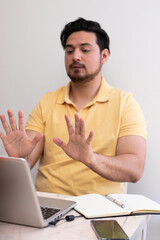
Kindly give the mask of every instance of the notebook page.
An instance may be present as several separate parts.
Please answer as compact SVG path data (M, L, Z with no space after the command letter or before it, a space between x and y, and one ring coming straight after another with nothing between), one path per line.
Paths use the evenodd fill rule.
M72 198L77 202L75 209L76 210L81 213L85 216L89 218L97 217L110 216L117 214L117 215L122 214L124 213L124 209L118 206L114 203L108 200L103 196L96 194L86 194L88 195L84 195Z
M125 211L129 212L142 210L147 211L147 210L156 211L160 211L160 204L159 204L152 200L142 195L128 194L111 194L110 196L125 204Z

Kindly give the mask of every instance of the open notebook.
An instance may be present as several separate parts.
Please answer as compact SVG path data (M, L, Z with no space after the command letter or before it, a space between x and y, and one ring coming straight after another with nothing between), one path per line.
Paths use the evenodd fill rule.
M56 220L60 218L66 213L72 209L76 204L76 202L68 200L51 198L41 197L37 197L34 185L32 179L28 163L25 159L20 158L6 157L0 156L0 221L32 226L37 227L44 227L48 225L51 221Z
M128 215L147 214L160 214L160 204L157 203L146 197L141 195L129 194L112 194L108 195L108 196L122 204L121 206L110 200L106 197L98 194L89 194L85 195L74 197L71 199L77 202L75 209L76 210L80 213L87 218L109 217L120 216Z

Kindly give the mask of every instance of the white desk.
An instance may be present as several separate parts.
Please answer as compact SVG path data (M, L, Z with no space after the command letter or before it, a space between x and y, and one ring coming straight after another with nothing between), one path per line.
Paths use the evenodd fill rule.
M75 220L71 222L67 222L64 220L60 221L56 226L49 226L45 228L41 229L18 225L0 222L0 240L57 240L98 240L90 225L90 220L80 217L78 218L75 218ZM143 239L143 233L149 219L149 215L144 215L142 216L138 216L120 217L116 218L116 219L130 238L132 237L132 240L139 240ZM37 193L38 195L43 196L51 197L68 198L68 196L64 196L55 194L47 193ZM80 215L76 211L72 210L67 214L73 214L77 216Z

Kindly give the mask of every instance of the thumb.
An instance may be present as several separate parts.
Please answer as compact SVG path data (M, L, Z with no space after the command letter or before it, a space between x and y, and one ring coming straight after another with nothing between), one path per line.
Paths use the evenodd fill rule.
M43 139L44 135L42 134L38 134L33 138L32 142L33 144L37 144L39 141Z
M67 145L60 139L58 138L53 138L53 142L60 147L65 151Z

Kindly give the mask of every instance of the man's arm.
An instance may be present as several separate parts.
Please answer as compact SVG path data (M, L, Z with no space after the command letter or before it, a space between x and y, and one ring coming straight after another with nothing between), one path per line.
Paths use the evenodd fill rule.
M86 132L84 119L83 121L76 112L75 117L75 129L67 115L65 117L68 129L69 137L69 141L66 145L62 140L58 138L54 138L53 140L57 145L61 147L66 154L72 158L83 163L91 169L103 177L107 179L112 181L125 182L135 182L139 180L143 173L145 163L145 159L146 145L145 139L139 136L127 136L119 138L117 143L116 156L112 157L94 153L91 147L91 143L94 135L95 134L91 131L87 139Z
M90 161L86 162L86 165L91 168L91 169L105 178L112 181L125 182L137 182L142 176L145 164L146 147L146 143L144 139L142 137L136 136L126 136L118 139L116 156L112 157L110 157L94 153L93 152L93 157Z
M43 136L36 145L34 149L26 158L29 163L30 168L32 169L36 163L39 159L44 149L44 136ZM35 138L38 134L37 132L30 130L26 130L27 135L32 139Z

